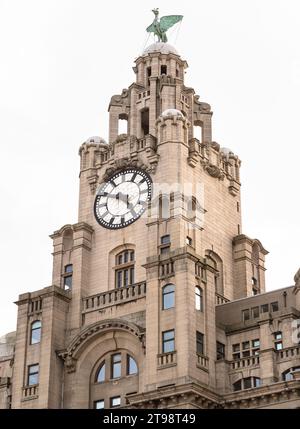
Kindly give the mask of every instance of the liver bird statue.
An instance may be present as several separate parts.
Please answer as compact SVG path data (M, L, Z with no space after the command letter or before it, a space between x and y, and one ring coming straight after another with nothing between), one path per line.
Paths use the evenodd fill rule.
M155 16L155 18L152 24L147 28L147 32L152 32L158 37L158 41L161 42L167 42L168 40L166 34L167 30L173 26L173 25L182 20L183 16L181 15L174 15L164 16L159 19L158 20L159 10L158 8L152 10Z

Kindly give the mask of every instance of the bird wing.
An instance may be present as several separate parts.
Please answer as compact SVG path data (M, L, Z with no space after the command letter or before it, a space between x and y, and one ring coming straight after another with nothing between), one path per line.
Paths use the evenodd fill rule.
M148 27L147 27L146 31L149 32L155 32L155 27L153 23Z
M170 15L168 16L164 16L161 18L160 19L160 23L159 21L161 31L165 32L175 24L180 21L182 20L183 16L181 15Z

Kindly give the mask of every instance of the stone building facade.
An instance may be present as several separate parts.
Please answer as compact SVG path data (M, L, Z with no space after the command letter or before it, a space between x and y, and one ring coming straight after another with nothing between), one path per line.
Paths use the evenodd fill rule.
M240 189L240 161L237 155L212 140L212 113L210 105L200 100L194 89L186 86L184 80L187 64L172 46L166 43L154 43L135 60L136 81L111 99L109 106L109 141L96 137L90 138L80 146L80 182L78 223L63 226L51 235L53 242L53 276L51 286L34 292L20 294L18 301L18 317L14 352L2 353L2 360L10 363L1 369L0 402L1 408L110 408L119 407L144 408L300 408L300 352L298 330L300 315L300 272L295 277L295 286L265 293L265 257L267 252L259 240L248 237L242 231ZM119 133L122 122L127 127L124 133Z

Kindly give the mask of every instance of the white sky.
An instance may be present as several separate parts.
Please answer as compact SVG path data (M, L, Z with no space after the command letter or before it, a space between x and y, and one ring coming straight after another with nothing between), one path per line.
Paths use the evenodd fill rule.
M134 81L133 59L140 54L147 37L145 29L153 20L152 7L159 7L162 14L183 14L184 18L175 47L190 66L186 75L186 85L194 87L202 100L211 103L213 111L213 139L223 146L231 148L242 160L241 180L242 186L243 233L260 240L270 253L267 257L267 290L292 285L294 275L300 264L299 251L299 180L300 138L299 115L300 85L300 1L261 0L155 1L45 0L0 0L0 125L1 159L0 178L1 212L0 269L1 274L0 335L15 329L17 308L13 303L20 293L39 289L51 285L52 244L48 235L65 224L77 222L79 146L88 137L99 134L107 139L108 117L107 108L111 95L119 93ZM175 42L175 33L169 42Z

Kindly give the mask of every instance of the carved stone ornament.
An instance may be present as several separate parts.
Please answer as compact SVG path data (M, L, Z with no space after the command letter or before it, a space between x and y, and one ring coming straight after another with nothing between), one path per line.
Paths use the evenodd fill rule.
M194 97L194 101L197 112L198 111L205 113L209 113L211 110L211 106L207 103L199 101L200 96L199 95L195 95Z
M217 166L212 164L207 161L203 161L201 162L204 169L209 175L220 180L224 180L225 176L224 172Z
M120 106L129 104L129 93L128 89L123 89L121 94L113 95L111 98L110 105L118 105Z
M76 364L77 360L73 357L69 355L68 354L65 358L65 366L68 373L72 373L76 371Z

